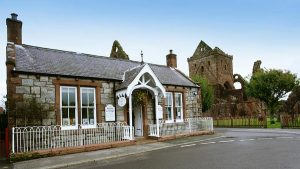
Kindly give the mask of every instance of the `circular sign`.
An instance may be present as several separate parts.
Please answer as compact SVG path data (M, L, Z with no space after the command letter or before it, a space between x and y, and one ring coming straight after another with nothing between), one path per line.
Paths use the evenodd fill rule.
M118 105L121 107L125 106L126 102L126 98L124 97L120 97L118 100Z

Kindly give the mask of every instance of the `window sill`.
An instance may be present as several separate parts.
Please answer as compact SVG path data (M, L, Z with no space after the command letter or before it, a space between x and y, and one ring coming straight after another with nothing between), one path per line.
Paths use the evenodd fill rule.
M96 125L82 125L81 128L83 129L87 129L96 128Z
M61 130L74 130L78 129L78 125L74 126L61 126Z

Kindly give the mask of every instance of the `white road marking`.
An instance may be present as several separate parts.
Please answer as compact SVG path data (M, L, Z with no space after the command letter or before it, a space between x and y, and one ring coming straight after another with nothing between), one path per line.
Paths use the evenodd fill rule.
M193 141L180 144L178 144L179 146L184 145L195 143L207 141L221 138L224 138L226 136L220 136L218 137L210 138L206 139Z
M270 140L274 138L270 138L266 137L267 138L258 138L258 140Z
M181 148L186 147L195 146L197 144L191 144L187 145L182 145Z
M217 142L206 142L204 143L200 143L204 145L211 144L215 144Z
M295 137L286 137L288 136L284 137L285 136L281 137L277 137L277 138L282 139L291 139Z
M242 140L244 139L238 141L243 142L247 140Z
M218 141L221 143L223 143L234 142L236 140L226 140L222 141Z
M256 139L254 139L246 139L243 141L252 141Z

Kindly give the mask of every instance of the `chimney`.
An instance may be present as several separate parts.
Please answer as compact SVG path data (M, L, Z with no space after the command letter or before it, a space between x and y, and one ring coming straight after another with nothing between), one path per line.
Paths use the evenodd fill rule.
M173 68L177 68L177 61L176 56L178 55L174 54L173 55L173 50L170 50L170 52L166 57L167 66Z
M12 13L11 16L11 18L7 18L6 20L7 30L7 41L9 42L13 42L13 43L21 45L22 43L22 21L16 19L18 15L16 13Z

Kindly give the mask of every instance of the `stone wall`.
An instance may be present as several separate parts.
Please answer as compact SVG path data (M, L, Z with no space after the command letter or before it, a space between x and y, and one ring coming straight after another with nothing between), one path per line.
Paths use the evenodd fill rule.
M197 88L190 88L192 89L187 89L185 93L186 113L186 118L197 117L202 115L202 111L201 96L201 91Z
M37 103L41 105L45 111L44 113L46 113L43 117L42 122L43 123L39 125L52 125L56 124L56 119L54 107L55 105L55 87L52 83L53 77L41 76L31 75L19 74L18 77L19 78L21 82L20 84L16 86L16 91L15 95L22 98L22 100L16 102L16 107L20 106L25 103L23 102L30 99L31 99L35 97L37 102ZM17 124L15 125L18 125L18 121L17 119Z
M197 58L192 58L188 60L189 68L189 76L192 77L195 75L200 75L207 78L210 85L215 85L219 84L224 85L227 81L231 86L232 88L233 84L233 75L232 58L229 57L225 55L216 54L214 55L209 55L205 57Z

